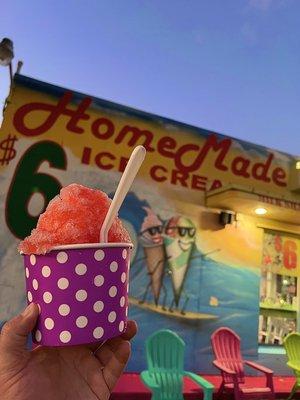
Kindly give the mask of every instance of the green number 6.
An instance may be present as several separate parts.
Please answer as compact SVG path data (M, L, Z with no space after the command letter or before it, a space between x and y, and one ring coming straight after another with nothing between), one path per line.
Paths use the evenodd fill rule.
M42 173L37 171L42 162L47 161L51 167L65 170L67 164L66 155L62 147L56 143L51 141L43 141L34 144L24 153L18 164L7 195L6 204L6 222L11 232L17 237L21 239L29 235L31 231L36 225L38 217L30 215L28 211L28 205L31 198L34 193L41 193L45 199L44 210L48 203L55 195L59 193L61 186L60 182L54 177L48 174Z

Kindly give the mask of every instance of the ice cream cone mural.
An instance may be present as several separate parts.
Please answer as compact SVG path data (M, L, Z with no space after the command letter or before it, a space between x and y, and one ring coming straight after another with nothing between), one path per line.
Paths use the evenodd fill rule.
M164 240L165 248L169 270L171 277L174 297L170 309L172 310L174 303L177 309L181 297L187 272L189 267L189 263L195 240L196 229L192 221L185 217L180 216L176 217L172 217L168 222L165 228L165 233ZM184 311L188 298L187 298L183 307Z
M160 294L162 287L166 296L166 291L163 285L164 268L165 258L166 258L165 253L162 234L163 230L163 223L157 215L149 207L143 207L147 214L142 224L140 235L140 242L143 248L147 270L150 280L149 284L147 286L143 296L142 302L145 301L150 286L154 297L155 304L158 304Z

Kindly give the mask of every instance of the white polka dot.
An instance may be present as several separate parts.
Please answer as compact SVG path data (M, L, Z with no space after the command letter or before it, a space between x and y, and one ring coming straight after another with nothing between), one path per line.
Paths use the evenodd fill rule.
M93 334L94 338L99 339L103 336L104 332L104 331L102 327L98 327L94 329Z
M31 291L28 291L27 295L29 303L30 301L31 303L33 299Z
M127 293L129 293L129 282L127 285Z
M125 298L123 295L120 299L120 306L123 307L124 307L125 303Z
M118 269L118 263L115 261L114 261L110 264L110 268L111 272L116 272Z
M109 296L111 297L115 297L117 293L117 287L115 286L111 286L111 288L109 290Z
M76 323L77 327L82 328L86 327L87 323L88 325L88 320L85 316L81 316L76 319Z
M39 316L41 313L41 307L38 303L37 305L39 310Z
M122 332L123 332L125 324L124 325L124 321L121 321L119 324L119 331Z
M125 260L127 257L127 251L125 248L122 252L122 258Z
M52 294L50 292L46 292L43 294L43 298L44 302L48 304L51 303L52 299Z
M65 316L66 316L70 313L70 309L69 305L65 304L62 304L60 305L58 310L60 315Z
M77 300L80 301L85 301L87 297L87 292L85 290L81 289L82 290L78 290L76 293L76 295L75 295Z
M63 252L60 252L58 253L56 258L58 263L64 264L63 263L67 262L68 258L68 254L67 253L62 251Z
M32 284L34 289L37 290L39 285L37 280L35 279L33 279Z
M63 343L68 343L71 339L71 333L68 331L62 331L60 334L60 341Z
M31 254L30 257L30 262L32 266L33 264L33 267L36 263L36 258L34 254Z
M124 283L125 283L126 279L126 274L124 271L121 276L121 282Z
M76 265L75 270L76 274L79 275L84 275L87 271L87 266L85 264L81 263L80 263Z
M95 286L99 287L103 285L104 281L104 277L101 275L97 275L96 277L95 275L94 282Z
M45 321L45 326L48 330L52 330L54 326L54 322L52 318L46 318Z
M51 273L51 270L49 266L45 265L44 267L43 265L42 271L42 275L45 277L49 277Z
M27 278L29 278L29 270L26 266L25 273Z
M101 250L96 250L96 252L94 254L94 258L98 261L102 261L104 259L105 255L104 251L100 249Z
M99 300L100 301L97 301L95 302L93 307L94 311L98 313L102 311L104 308L104 304L103 302Z
M116 320L116 313L117 312L113 311L109 313L108 317L108 321L112 323L113 322Z
M37 330L35 334L35 337L36 341L40 342L42 338L42 334L41 334L40 330Z
M58 287L63 290L67 288L69 286L69 282L67 278L60 278L57 283Z
M127 305L125 313L127 318L128 314L128 307Z

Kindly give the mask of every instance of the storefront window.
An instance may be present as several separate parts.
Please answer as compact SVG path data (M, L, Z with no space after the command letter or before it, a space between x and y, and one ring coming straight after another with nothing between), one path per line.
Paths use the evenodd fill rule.
M282 345L284 337L289 333L296 330L297 295L297 278L285 275L281 275L266 271L262 272L260 291L260 307L259 330L259 343L263 344Z
M295 237L289 236L284 233L269 231L265 230L264 235L262 261L262 266L260 292L260 313L258 339L259 343L274 345L282 345L284 338L287 334L296 330L297 326L298 299L297 286L297 280L299 266L298 261L298 249L299 239Z

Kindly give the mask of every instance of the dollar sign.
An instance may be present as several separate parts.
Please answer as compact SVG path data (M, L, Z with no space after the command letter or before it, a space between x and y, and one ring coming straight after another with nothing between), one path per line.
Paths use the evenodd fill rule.
M0 164L3 165L8 165L11 160L16 156L16 151L14 148L15 141L17 141L18 140L16 136L12 136L8 135L8 137L0 143L0 149L3 150L3 155L1 159L0 157Z

